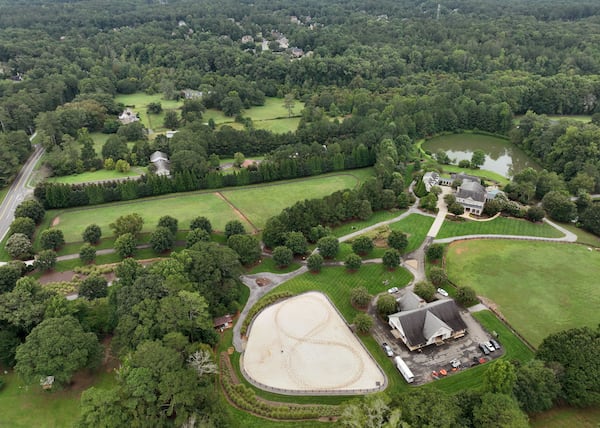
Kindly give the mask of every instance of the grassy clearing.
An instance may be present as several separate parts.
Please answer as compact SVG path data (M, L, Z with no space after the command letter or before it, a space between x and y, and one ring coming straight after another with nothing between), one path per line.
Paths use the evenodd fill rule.
M498 340L505 351L505 355L503 357L510 361L515 360L525 363L534 357L533 351L522 341L504 324L489 310L473 313L473 317L490 333L494 331L498 334Z
M333 235L339 238L348 234L383 221L389 220L399 216L404 212L396 209L391 211L380 211L374 212L370 218L366 220L360 220L344 223L339 226L334 227L332 230Z
M357 272L350 273L343 267L326 267L318 274L306 273L284 283L269 294L284 291L290 291L297 294L314 290L320 291L326 294L332 301L349 324L359 312L350 303L350 289L360 286L366 287L369 292L374 295L385 291L389 288L395 286L401 288L407 285L412 278L411 274L401 267L391 272L378 264L363 265ZM389 281L388 285L383 283Z
M600 247L600 237L599 237L576 226L571 223L559 223L562 227L577 235L577 242L585 245L589 245L595 247Z
M390 224L390 229L402 231L408 235L408 245L404 253L409 253L417 249L422 243L435 219L432 217L416 214L412 214L400 221Z
M247 274L254 274L264 272L269 272L279 274L291 272L297 270L301 265L297 262L292 262L289 266L280 268L281 267L277 266L271 257L263 257L260 263L247 269Z
M445 173L463 173L483 178L490 181L494 181L498 183L503 186L509 183L510 180L503 176L499 174L492 171L477 169L478 170L461 168L453 165L443 165L439 164Z
M405 254L412 252L420 246L425 238L427 233L433 222L434 218L417 214L412 214L401 220L368 232L364 234L374 239L377 232L381 229L382 231L397 230L404 232L408 235L408 245L404 253ZM344 261L348 255L352 253L351 245L351 241L340 243L340 250L335 260ZM362 256L364 259L381 258L388 248L387 245L383 247L376 247L366 254Z
M135 94L119 95L115 97L115 101L130 107L136 113L138 113L140 120L146 128L152 129L154 132L167 130L163 126L163 122L166 111L179 109L183 105L183 101L169 100L163 100L161 94L156 94L150 95L143 93L133 93ZM147 105L153 102L160 102L164 111L157 115L147 113Z
M459 285L469 286L498 305L498 309L513 327L536 347L549 334L570 328L584 326L595 327L600 321L600 294L597 284L597 268L600 264L600 252L587 250L585 246L568 244L498 240L473 240L453 243L449 247L446 258L446 265L450 280Z
M247 187L241 187L230 190L226 190L222 192L230 202L246 215L257 228L263 228L268 218L278 214L284 209L303 199L319 198L343 189L356 187L362 180L361 174L356 174L352 171L345 173L338 173L311 178L280 183L275 183L271 186Z
M545 223L532 223L526 220L502 217L499 217L493 220L484 222L472 221L453 221L445 220L436 238L440 239L457 236L464 236L477 234L481 234L530 236L554 238L563 237L562 233Z
M147 168L134 167L129 171L125 173L122 173L115 170L109 170L103 169L92 172L87 172L67 176L57 177L50 177L47 181L56 183L75 184L103 180L119 180L128 177L135 177L147 173Z
M115 385L115 376L111 373L98 373L86 379L85 384L80 387L63 391L51 392L44 391L37 385L25 385L13 372L6 375L1 375L6 384L4 388L0 393L0 426L19 428L37 427L41 428L64 427L73 426L79 416L80 410L80 404L79 400L82 390L92 385L99 388L108 389Z
M206 216L211 222L215 230L220 231L224 229L226 223L231 220L241 219L226 202L210 191L174 194L159 197L80 208L48 211L39 231L49 228L55 218L60 216L60 222L56 227L64 231L66 243L80 241L82 232L89 224L96 223L102 228L104 237L112 236L109 224L119 216L137 212L144 218L145 223L142 232L149 232L153 231L160 217L168 214L178 219L180 229L187 229L191 220L198 216ZM268 218L279 213L284 208L303 198L324 196L335 191L354 186L372 175L372 167L344 173L334 173L308 179L295 180L258 186L229 189L223 192L235 205L251 219L257 227L262 227ZM247 230L251 230L250 224L243 221Z
M265 120L257 121L253 122L254 128L258 129L262 129L270 131L274 133L282 133L293 132L297 130L300 122L300 118L296 117L297 118L286 118L270 120Z
M9 188L7 186L6 188L0 189L0 204L2 203L8 192Z
M240 219L227 203L212 193L197 193L195 194L180 194L164 197L152 198L123 203L107 204L81 209L57 210L48 211L45 219L40 229L49 228L52 221L55 217L60 217L60 223L56 227L63 230L66 242L80 241L83 230L90 224L94 223L100 226L105 237L113 235L108 225L119 216L134 213L138 213L143 217L145 222L143 232L150 232L154 230L161 216L168 214L178 219L180 228L187 229L191 220L198 216L205 216L209 218L215 230L223 230L227 221ZM250 227L246 222L245 227L250 231Z
M530 419L531 426L535 428L570 428L574 427L583 428L598 428L600 425L600 409L596 408L588 408L584 409L565 407L560 407L532 416Z

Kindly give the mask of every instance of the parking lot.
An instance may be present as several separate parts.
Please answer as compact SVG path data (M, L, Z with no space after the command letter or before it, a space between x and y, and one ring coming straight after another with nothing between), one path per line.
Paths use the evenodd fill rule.
M471 367L474 363L474 357L478 359L483 357L487 362L504 355L503 347L485 356L479 347L480 343L489 341L492 337L490 333L486 332L482 327L471 315L468 311L461 311L461 316L467 326L467 334L462 338L448 341L440 346L433 345L423 348L419 351L409 351L405 345L391 334L391 327L377 316L373 334L378 343L386 342L391 346L395 355L399 355L406 363L415 376L414 385L427 383L435 380L433 372L439 373L441 369L446 370L448 376ZM458 360L461 364L459 368L453 371L451 363L452 360ZM402 376L398 371L398 376Z

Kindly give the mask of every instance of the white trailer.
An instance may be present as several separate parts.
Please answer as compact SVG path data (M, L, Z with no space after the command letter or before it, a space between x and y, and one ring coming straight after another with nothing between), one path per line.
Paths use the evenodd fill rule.
M395 364L397 368L408 383L410 383L414 382L414 375L406 364L401 357L397 356L394 359Z

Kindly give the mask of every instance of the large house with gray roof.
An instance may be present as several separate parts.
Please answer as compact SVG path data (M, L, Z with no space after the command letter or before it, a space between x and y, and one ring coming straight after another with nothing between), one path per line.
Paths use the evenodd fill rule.
M456 201L463 206L466 213L471 213L477 215L482 215L487 193L484 187L481 185L479 180L464 179L457 189L456 197Z
M447 340L463 337L468 329L460 314L458 307L454 301L450 299L439 300L426 304L412 292L409 292L399 300L399 305L402 310L388 317L388 322L392 329L392 334L401 341L412 351L417 350L432 344L441 345Z

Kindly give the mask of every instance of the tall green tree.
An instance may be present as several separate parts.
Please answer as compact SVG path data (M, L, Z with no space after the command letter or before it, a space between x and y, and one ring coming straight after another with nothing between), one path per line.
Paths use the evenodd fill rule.
M15 371L29 383L37 382L47 376L54 376L54 384L60 387L68 384L75 372L83 368L90 368L95 366L100 362L101 348L96 337L93 333L86 333L76 319L70 316L59 318L49 318L35 327L27 337L25 343L17 347Z

